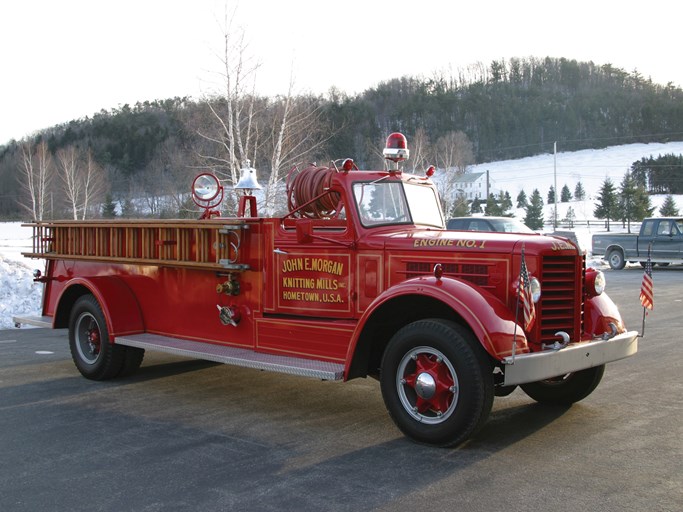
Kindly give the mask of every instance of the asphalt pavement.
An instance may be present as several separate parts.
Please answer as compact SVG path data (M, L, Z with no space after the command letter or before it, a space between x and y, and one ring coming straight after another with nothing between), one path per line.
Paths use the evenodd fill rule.
M488 423L472 440L454 450L420 446L403 437L387 416L376 380L358 379L344 384L231 367L148 352L138 374L122 380L94 382L81 378L70 358L66 332L43 329L0 330L0 508L3 512L36 511L410 511L421 510L438 511L680 511L683 505L683 384L680 376L683 360L683 267L655 269L655 309L649 315L638 355L609 365L602 383L592 395L571 407L538 406L521 391L495 401ZM641 330L642 312L638 300L642 269L628 268L621 271L607 271L608 293L615 299L630 329Z

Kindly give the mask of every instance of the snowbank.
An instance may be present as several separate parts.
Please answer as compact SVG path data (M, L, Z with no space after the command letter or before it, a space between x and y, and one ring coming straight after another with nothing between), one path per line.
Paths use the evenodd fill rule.
M14 326L12 315L39 315L42 295L42 284L33 282L33 270L37 268L43 270L44 262L37 260L33 261L22 257L20 252L30 250L31 246L31 228L21 227L21 223L0 223L0 329L8 329Z

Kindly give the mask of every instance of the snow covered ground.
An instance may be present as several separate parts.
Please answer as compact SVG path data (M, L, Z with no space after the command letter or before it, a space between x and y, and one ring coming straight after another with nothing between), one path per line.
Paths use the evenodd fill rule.
M592 233L605 231L603 222L594 217L595 198L606 177L610 177L617 188L632 163L645 157L667 154L683 154L683 141L663 144L634 144L597 150L587 150L570 153L558 153L556 163L553 155L543 155L516 160L489 163L475 166L471 172L489 171L491 180L496 187L508 191L514 201L519 191L523 189L528 197L536 187L545 201L557 174L557 188L561 190L565 183L573 194L576 182L581 181L587 196L587 200L558 203L558 219L565 218L569 206L574 210L576 224L573 230L582 248L587 252L589 266L606 269L606 263L592 257L590 253ZM32 273L35 268L44 271L44 261L24 258L21 253L31 249L31 229L22 227L20 222L0 222L0 329L13 328L12 315L38 315L40 311L42 285L33 283ZM665 196L652 196L652 205L656 207L655 216ZM552 220L552 205L545 205L544 216L547 223ZM674 196L678 208L683 211L683 196ZM624 230L619 223L612 223L611 231ZM515 215L522 220L525 214L524 210L518 210ZM560 230L570 230L561 225Z
M0 329L7 329L13 327L12 316L28 314L39 315L41 302L42 284L34 283L32 273L36 268L44 272L44 260L32 260L22 257L21 252L30 250L32 246L30 228L21 227L21 223L0 223Z

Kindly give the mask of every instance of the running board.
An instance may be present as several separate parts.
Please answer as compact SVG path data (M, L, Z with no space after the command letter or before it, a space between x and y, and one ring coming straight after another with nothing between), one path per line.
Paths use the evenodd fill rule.
M317 378L324 380L343 380L344 365L336 363L318 361L279 355L265 354L246 349L208 343L184 340L165 336L144 333L133 335L115 337L115 343L123 345L156 351L254 369L273 371L293 375Z
M13 320L15 327L19 327L22 325L32 325L38 327L43 327L52 328L53 322L53 316L13 316Z

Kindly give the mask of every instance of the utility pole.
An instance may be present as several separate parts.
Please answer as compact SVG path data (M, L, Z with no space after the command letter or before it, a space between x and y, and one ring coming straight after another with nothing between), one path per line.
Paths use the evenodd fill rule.
M557 143L555 140L554 145L554 213L553 226L556 231L558 225L557 218L558 211L557 210L558 197L557 178L556 160L557 154Z
M490 193L490 183L489 170L487 170L486 173L486 199L487 201Z

